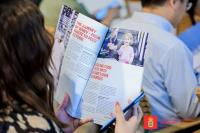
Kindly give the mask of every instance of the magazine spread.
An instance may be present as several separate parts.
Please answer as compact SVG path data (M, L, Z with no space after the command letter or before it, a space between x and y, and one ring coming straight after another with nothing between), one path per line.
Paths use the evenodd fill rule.
M66 6L62 6L55 36L55 41L52 56L54 64L54 70L52 70L54 75L58 80L55 81L56 89L55 100L60 103L62 102L66 92L70 97L70 103L66 111L72 116L81 119L91 117L94 119L94 123L102 125L111 119L111 114L114 110L115 101L119 101L124 109L128 104L128 99L135 99L140 95L143 70L144 56L148 37L148 33L137 31L115 28L109 28L85 16Z
M84 91L84 93L77 111L78 117L82 117L84 118L89 116L94 118L95 123L101 124L111 119L111 113L114 112L114 106L116 101L119 101L122 107L126 107L128 99L136 99L139 94L140 94L141 90L141 85L143 73L143 67L142 67L144 59L144 52L146 45L146 41L148 34L135 31L126 30L114 28L115 29L109 29L109 31L101 49L89 80ZM109 42L110 38L112 38L112 33L117 33L117 42Z

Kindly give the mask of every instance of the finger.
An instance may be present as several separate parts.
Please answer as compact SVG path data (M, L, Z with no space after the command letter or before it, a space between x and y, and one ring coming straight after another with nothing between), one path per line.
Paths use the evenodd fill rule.
M133 109L129 109L124 115L125 119L127 120L133 115L132 110Z
M78 125L82 125L88 123L88 122L92 122L94 120L91 118L85 118L87 119L80 120Z
M69 101L69 96L66 92L65 95L61 105L59 106L57 112L64 110L68 105Z
M131 125L135 125L139 123L140 122L137 118L136 116L132 116L128 121L129 124ZM139 122L138 123L138 121L139 121Z
M143 114L141 109L140 106L134 106L134 112L138 112L136 114L129 119L129 121L131 124L135 123L139 124L142 118Z
M136 105L134 105L133 108L133 115L137 117L138 117L138 110Z
M121 108L119 103L118 101L115 105L116 121L116 123L119 124L124 122L125 120L124 116L123 115L123 111L122 113Z
M128 101L129 105L131 103L131 99L129 97Z
M80 120L79 119L75 119L73 122L73 125L74 129L78 128L79 126Z
M143 116L143 112L140 106L138 106L138 119L141 120Z
M134 107L131 107L128 111L126 115L126 119L127 117L129 119L133 114ZM128 100L128 104L131 104L132 101L130 97Z

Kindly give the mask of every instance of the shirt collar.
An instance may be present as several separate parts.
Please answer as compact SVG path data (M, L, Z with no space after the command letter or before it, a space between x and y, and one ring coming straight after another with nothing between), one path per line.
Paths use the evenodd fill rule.
M132 17L133 19L137 21L141 21L143 22L152 24L161 28L166 31L174 34L175 33L175 29L169 21L163 17L155 14L143 12L134 12L133 16Z

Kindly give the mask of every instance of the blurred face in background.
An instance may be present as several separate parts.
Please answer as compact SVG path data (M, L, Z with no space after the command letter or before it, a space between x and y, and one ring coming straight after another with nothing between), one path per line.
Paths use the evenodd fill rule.
M198 0L195 8L195 13L199 18L200 16L200 0Z
M174 13L172 21L172 23L174 26L175 27L180 23L184 16L186 12L186 11L190 9L192 5L191 4L188 0L173 0L174 4Z

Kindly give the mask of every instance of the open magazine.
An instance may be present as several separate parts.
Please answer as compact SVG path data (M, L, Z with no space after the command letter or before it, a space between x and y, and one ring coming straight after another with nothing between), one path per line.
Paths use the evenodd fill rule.
M70 97L70 104L66 110L71 116L82 119L90 117L94 119L94 123L102 125L111 119L111 113L114 112L114 105L118 100L124 109L128 104L127 102L130 98L134 100L141 94L141 86L143 74L143 67L145 50L147 45L148 33L137 31L115 28L109 28L79 13L67 6L63 6L59 18L55 35L55 43L53 49L52 57L54 64L54 76L59 80L55 80L56 88L55 100L60 103L62 102L66 92Z

